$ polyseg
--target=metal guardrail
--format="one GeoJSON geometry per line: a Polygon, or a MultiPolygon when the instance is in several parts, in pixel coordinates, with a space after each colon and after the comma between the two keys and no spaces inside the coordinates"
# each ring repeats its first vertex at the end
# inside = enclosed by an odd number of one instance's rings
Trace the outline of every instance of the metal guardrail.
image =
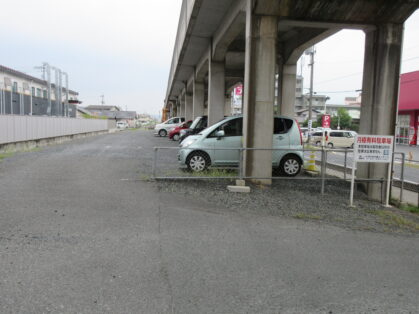
{"type": "MultiPolygon", "coordinates": [[[[239,161],[237,167],[209,167],[209,170],[214,169],[229,170],[236,169],[237,173],[230,176],[211,176],[199,175],[201,176],[188,175],[184,176],[176,175],[161,176],[157,175],[159,151],[182,150],[188,150],[188,148],[170,147],[154,147],[153,163],[152,168],[152,178],[155,180],[194,180],[199,179],[204,180],[219,179],[244,180],[248,179],[259,180],[321,180],[321,194],[325,194],[325,185],[326,181],[350,181],[351,177],[344,170],[344,178],[328,177],[327,174],[328,166],[332,166],[327,161],[328,154],[331,152],[344,152],[344,169],[351,169],[347,167],[348,161],[348,155],[354,151],[351,149],[336,149],[320,147],[320,148],[301,149],[279,148],[199,148],[203,151],[237,151],[239,154],[239,161]],[[320,169],[319,176],[298,176],[294,177],[278,176],[258,177],[245,175],[243,166],[244,154],[247,151],[286,151],[287,153],[296,152],[302,152],[303,154],[309,152],[320,153],[321,157],[320,162],[320,169]]],[[[354,180],[358,183],[380,183],[382,190],[383,184],[388,181],[384,178],[374,179],[358,179],[354,180]]]]}
{"type": "MultiPolygon", "coordinates": [[[[158,180],[171,179],[169,180],[186,179],[194,180],[199,179],[209,180],[214,179],[247,179],[262,180],[266,179],[273,180],[321,180],[321,193],[324,194],[325,190],[325,182],[330,181],[350,181],[351,177],[351,172],[352,166],[350,162],[350,158],[353,153],[353,149],[346,148],[338,149],[318,147],[298,149],[278,148],[273,149],[265,148],[207,148],[201,150],[225,150],[229,151],[234,150],[238,151],[240,158],[237,167],[210,167],[209,170],[213,169],[230,170],[236,169],[236,174],[230,172],[228,176],[219,176],[203,175],[197,176],[193,175],[179,176],[175,175],[163,176],[156,175],[158,167],[157,163],[159,151],[166,150],[180,150],[183,148],[175,147],[154,147],[154,154],[152,172],[152,178],[158,180]],[[244,173],[243,158],[245,151],[256,151],[254,150],[276,151],[285,151],[289,152],[296,151],[300,151],[304,153],[313,152],[321,157],[316,159],[316,164],[320,166],[319,176],[277,177],[279,176],[261,177],[246,176],[244,173]],[[334,163],[328,161],[328,155],[333,152],[339,152],[344,153],[343,160],[343,165],[334,163]],[[339,178],[327,176],[327,170],[334,170],[343,173],[343,178],[339,178]]],[[[408,191],[417,193],[418,198],[417,202],[419,207],[419,183],[408,181],[405,178],[406,167],[408,162],[419,162],[419,161],[411,160],[406,158],[406,153],[398,152],[393,152],[393,161],[401,162],[400,166],[393,163],[392,186],[400,189],[398,194],[400,202],[404,202],[404,192],[408,191]],[[400,178],[395,178],[395,168],[400,167],[400,178]]],[[[376,179],[356,179],[357,183],[367,182],[380,183],[382,188],[387,179],[383,178],[376,179]]]]}

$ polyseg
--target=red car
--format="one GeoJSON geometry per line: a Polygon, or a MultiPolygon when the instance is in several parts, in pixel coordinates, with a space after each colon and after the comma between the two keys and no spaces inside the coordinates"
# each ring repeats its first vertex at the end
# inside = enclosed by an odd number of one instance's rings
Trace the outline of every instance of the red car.
{"type": "Polygon", "coordinates": [[[180,131],[183,129],[188,129],[191,125],[193,121],[192,120],[188,120],[190,121],[185,122],[171,130],[169,133],[169,139],[173,140],[174,141],[178,141],[180,137],[180,131]]]}

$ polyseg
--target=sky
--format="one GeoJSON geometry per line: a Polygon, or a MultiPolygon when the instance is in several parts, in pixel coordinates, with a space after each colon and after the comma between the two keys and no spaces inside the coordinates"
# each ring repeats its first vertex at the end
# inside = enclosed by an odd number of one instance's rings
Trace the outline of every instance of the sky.
{"type": "MultiPolygon", "coordinates": [[[[365,36],[363,31],[355,30],[344,30],[315,45],[316,49],[314,72],[314,84],[313,91],[318,94],[327,95],[331,99],[326,103],[331,104],[344,104],[345,97],[350,96],[356,96],[360,93],[355,91],[362,89],[362,79],[364,52],[364,46],[365,36]]],[[[405,29],[404,33],[402,63],[401,73],[405,73],[415,71],[419,71],[419,9],[405,22],[405,29]]],[[[308,93],[310,85],[310,78],[309,55],[300,59],[298,72],[303,72],[305,92],[308,93]]]]}
{"type": "MultiPolygon", "coordinates": [[[[128,110],[157,115],[163,106],[181,6],[181,0],[27,0],[17,0],[9,1],[1,0],[0,21],[0,35],[1,41],[0,64],[28,74],[40,77],[42,73],[34,68],[46,61],[69,74],[70,89],[77,91],[84,106],[100,104],[103,93],[106,105],[116,105],[128,110]]],[[[331,98],[328,103],[343,104],[345,96],[355,96],[362,85],[362,78],[364,35],[362,31],[343,31],[316,45],[314,91],[319,94],[326,94],[331,98]]],[[[419,70],[419,10],[406,22],[405,31],[402,73],[419,70]]],[[[309,76],[308,57],[302,63],[302,72],[305,77],[305,87],[309,88],[309,76]]]]}

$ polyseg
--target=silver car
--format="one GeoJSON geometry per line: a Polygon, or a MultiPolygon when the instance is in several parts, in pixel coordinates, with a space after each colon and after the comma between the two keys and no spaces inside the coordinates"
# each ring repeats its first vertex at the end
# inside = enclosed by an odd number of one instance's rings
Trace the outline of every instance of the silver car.
{"type": "MultiPolygon", "coordinates": [[[[191,171],[198,172],[204,171],[210,166],[238,166],[240,157],[239,149],[243,147],[242,133],[243,119],[240,115],[227,118],[204,130],[198,134],[187,137],[180,146],[178,156],[178,160],[181,165],[186,165],[191,171]],[[228,148],[230,150],[219,150],[228,148]]],[[[273,149],[282,149],[272,151],[273,167],[278,168],[281,174],[287,176],[296,176],[301,170],[303,163],[302,140],[298,124],[295,120],[284,116],[274,116],[273,145],[273,149]]]]}

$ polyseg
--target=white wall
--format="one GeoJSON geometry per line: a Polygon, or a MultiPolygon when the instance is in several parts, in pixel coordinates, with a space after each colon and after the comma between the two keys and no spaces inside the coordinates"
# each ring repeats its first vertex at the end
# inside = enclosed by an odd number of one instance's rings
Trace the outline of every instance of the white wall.
{"type": "MultiPolygon", "coordinates": [[[[47,90],[47,86],[43,84],[40,84],[36,82],[32,82],[29,80],[3,72],[0,71],[0,89],[11,90],[12,88],[13,87],[9,87],[5,88],[5,77],[10,78],[12,82],[12,86],[14,81],[18,83],[18,92],[26,95],[30,95],[32,91],[28,90],[23,90],[23,83],[26,82],[31,87],[29,88],[33,87],[36,89],[41,89],[41,97],[43,97],[43,90],[47,90]]],[[[55,90],[52,86],[51,93],[51,99],[55,101],[55,90]]],[[[69,94],[69,98],[72,99],[77,99],[77,95],[75,94],[70,92],[69,94]]],[[[54,80],[55,79],[53,76],[51,83],[55,83],[54,80]]],[[[63,90],[63,98],[65,97],[65,93],[63,90]]],[[[35,92],[35,96],[37,96],[36,91],[35,92]]]]}
{"type": "Polygon", "coordinates": [[[82,119],[55,117],[20,116],[16,115],[0,115],[0,144],[10,143],[48,138],[72,135],[77,134],[109,130],[108,129],[108,120],[90,119],[82,119]]]}

